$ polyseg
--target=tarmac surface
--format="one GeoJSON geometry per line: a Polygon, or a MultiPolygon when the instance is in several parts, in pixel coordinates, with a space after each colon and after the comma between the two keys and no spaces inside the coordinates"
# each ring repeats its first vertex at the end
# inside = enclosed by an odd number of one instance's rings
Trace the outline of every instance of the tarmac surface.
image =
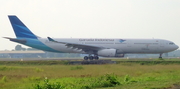
{"type": "MultiPolygon", "coordinates": [[[[0,58],[0,61],[41,61],[45,60],[43,61],[54,60],[61,60],[76,61],[84,61],[84,59],[82,58],[0,58]]],[[[98,60],[111,60],[126,61],[154,61],[159,58],[101,58],[98,60]]],[[[165,58],[166,61],[180,61],[180,58],[165,58]]],[[[89,59],[88,61],[90,61],[89,59]]],[[[96,59],[95,61],[97,61],[96,59]]]]}
{"type": "Polygon", "coordinates": [[[117,62],[113,61],[109,60],[111,59],[107,59],[93,60],[86,60],[79,58],[0,58],[0,61],[3,61],[1,62],[6,61],[46,61],[61,60],[65,60],[69,62],[67,63],[73,65],[76,64],[114,64],[117,62]]]}
{"type": "Polygon", "coordinates": [[[42,60],[40,61],[47,60],[84,60],[81,58],[0,58],[0,61],[37,61],[35,60],[39,61],[42,60]]]}

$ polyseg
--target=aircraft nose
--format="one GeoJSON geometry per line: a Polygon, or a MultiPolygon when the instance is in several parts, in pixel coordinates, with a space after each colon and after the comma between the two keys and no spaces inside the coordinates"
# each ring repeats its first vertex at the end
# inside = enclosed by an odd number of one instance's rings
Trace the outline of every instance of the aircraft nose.
{"type": "Polygon", "coordinates": [[[175,49],[178,49],[180,47],[177,45],[175,45],[175,49]]]}
{"type": "Polygon", "coordinates": [[[171,49],[175,50],[179,48],[179,46],[177,45],[175,45],[171,47],[173,48],[171,49]]]}

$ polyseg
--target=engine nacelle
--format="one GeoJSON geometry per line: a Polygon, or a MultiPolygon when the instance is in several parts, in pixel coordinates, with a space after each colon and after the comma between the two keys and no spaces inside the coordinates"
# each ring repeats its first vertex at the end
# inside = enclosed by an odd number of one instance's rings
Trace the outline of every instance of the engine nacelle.
{"type": "Polygon", "coordinates": [[[124,57],[124,54],[122,53],[119,52],[121,51],[114,49],[103,49],[101,50],[100,50],[96,53],[100,56],[109,57],[124,57]]]}

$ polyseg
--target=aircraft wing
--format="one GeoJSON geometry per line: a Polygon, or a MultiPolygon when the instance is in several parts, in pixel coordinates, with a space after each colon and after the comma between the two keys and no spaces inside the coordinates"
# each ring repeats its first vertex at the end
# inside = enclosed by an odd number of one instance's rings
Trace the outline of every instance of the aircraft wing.
{"type": "Polygon", "coordinates": [[[104,47],[98,46],[83,44],[71,43],[67,42],[63,42],[57,41],[49,37],[47,37],[49,41],[53,41],[52,42],[64,44],[68,47],[72,47],[74,49],[81,49],[86,52],[89,51],[95,51],[106,48],[104,47]]]}

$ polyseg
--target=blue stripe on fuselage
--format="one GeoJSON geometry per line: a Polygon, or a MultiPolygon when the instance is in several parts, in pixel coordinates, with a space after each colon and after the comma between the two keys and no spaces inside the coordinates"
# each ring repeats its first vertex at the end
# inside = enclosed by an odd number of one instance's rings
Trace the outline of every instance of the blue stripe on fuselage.
{"type": "Polygon", "coordinates": [[[49,47],[37,39],[33,39],[25,38],[27,42],[23,45],[31,46],[30,47],[42,50],[47,51],[56,52],[63,53],[65,52],[58,51],[49,47]]]}

